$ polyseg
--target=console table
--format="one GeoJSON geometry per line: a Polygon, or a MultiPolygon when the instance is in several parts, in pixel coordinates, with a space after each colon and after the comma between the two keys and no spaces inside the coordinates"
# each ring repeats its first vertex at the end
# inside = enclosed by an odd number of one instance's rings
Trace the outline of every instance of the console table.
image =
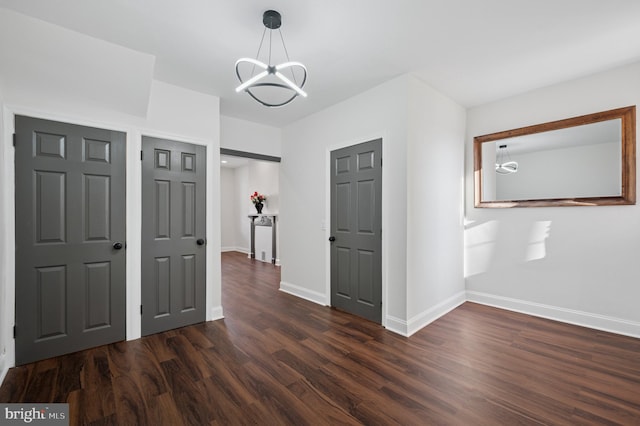
{"type": "Polygon", "coordinates": [[[271,254],[272,256],[271,263],[276,265],[276,224],[277,214],[251,214],[247,216],[249,217],[251,222],[251,229],[250,236],[251,244],[249,257],[255,260],[255,226],[266,226],[272,228],[272,250],[271,254]]]}

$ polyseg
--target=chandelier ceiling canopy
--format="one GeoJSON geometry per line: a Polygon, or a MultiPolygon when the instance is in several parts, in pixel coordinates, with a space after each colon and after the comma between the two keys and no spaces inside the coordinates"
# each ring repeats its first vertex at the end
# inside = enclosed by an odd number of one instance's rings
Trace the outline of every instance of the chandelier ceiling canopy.
{"type": "Polygon", "coordinates": [[[303,89],[307,79],[307,69],[302,63],[290,60],[286,46],[280,29],[282,22],[280,13],[273,10],[266,10],[263,15],[263,23],[265,27],[259,47],[255,58],[241,58],[235,63],[236,74],[241,84],[235,89],[238,93],[243,91],[249,94],[254,100],[267,107],[281,107],[291,102],[298,96],[307,97],[307,93],[303,89]],[[277,50],[273,48],[274,33],[277,29],[276,37],[280,40],[281,48],[277,50]],[[273,65],[274,58],[281,58],[286,61],[273,65]],[[263,49],[266,37],[268,37],[268,46],[263,49]]]}

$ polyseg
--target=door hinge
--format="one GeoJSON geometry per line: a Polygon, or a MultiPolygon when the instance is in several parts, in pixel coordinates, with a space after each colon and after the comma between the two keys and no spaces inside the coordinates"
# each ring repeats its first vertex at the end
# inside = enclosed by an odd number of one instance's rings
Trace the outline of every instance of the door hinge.
{"type": "Polygon", "coordinates": [[[17,335],[17,328],[14,324],[13,329],[13,338],[15,339],[17,335]]]}
{"type": "Polygon", "coordinates": [[[140,305],[140,315],[143,315],[143,305],[140,305]]]}
{"type": "Polygon", "coordinates": [[[380,165],[382,168],[383,164],[383,160],[384,159],[380,158],[380,165]]]}
{"type": "Polygon", "coordinates": [[[17,138],[17,134],[15,132],[13,135],[13,147],[17,146],[16,145],[17,138]]]}
{"type": "Polygon", "coordinates": [[[143,161],[143,152],[141,149],[140,154],[140,160],[143,161]]]}

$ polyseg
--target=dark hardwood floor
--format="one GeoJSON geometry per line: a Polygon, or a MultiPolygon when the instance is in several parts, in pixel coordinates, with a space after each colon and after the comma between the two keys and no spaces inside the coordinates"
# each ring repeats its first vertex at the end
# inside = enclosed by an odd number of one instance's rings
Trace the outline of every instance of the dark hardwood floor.
{"type": "Polygon", "coordinates": [[[452,424],[456,425],[585,424],[640,424],[640,339],[619,336],[474,304],[468,302],[409,338],[400,337],[370,322],[278,292],[280,270],[272,265],[250,260],[238,253],[223,253],[223,302],[225,319],[183,328],[128,342],[118,343],[11,369],[0,391],[0,402],[69,402],[72,424],[165,425],[224,425],[247,424],[274,425],[394,424],[411,425],[452,424]]]}

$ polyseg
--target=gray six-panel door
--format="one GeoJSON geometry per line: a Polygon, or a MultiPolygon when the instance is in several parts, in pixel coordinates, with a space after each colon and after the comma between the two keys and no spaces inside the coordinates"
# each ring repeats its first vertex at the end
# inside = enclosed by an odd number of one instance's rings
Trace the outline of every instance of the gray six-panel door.
{"type": "Polygon", "coordinates": [[[125,273],[125,133],[20,116],[16,116],[15,178],[16,192],[16,364],[22,364],[125,339],[126,278],[125,273]]]}
{"type": "Polygon", "coordinates": [[[143,136],[142,144],[142,299],[142,334],[147,335],[205,321],[206,237],[205,217],[206,185],[206,148],[203,146],[143,136]]]}
{"type": "Polygon", "coordinates": [[[382,315],[381,228],[382,140],[378,139],[331,152],[331,277],[331,302],[332,306],[380,323],[382,315]]]}

